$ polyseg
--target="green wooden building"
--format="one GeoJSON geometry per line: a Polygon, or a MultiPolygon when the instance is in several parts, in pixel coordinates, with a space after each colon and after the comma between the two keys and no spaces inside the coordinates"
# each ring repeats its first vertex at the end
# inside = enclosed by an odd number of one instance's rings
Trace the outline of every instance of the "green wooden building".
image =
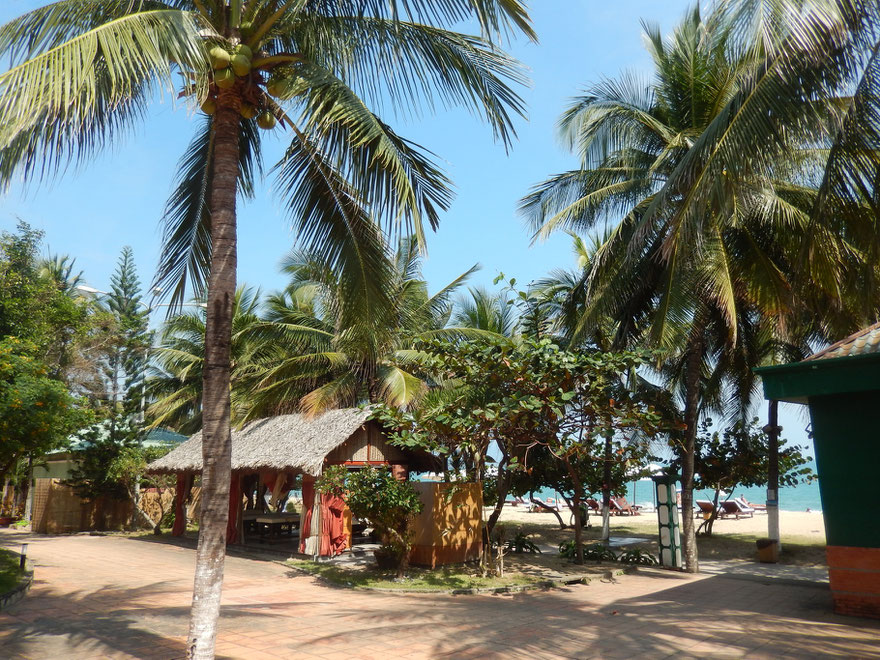
{"type": "Polygon", "coordinates": [[[763,380],[765,398],[808,405],[810,414],[826,534],[830,584],[837,613],[880,618],[880,507],[878,503],[880,480],[880,322],[839,342],[801,362],[757,369],[763,380]]]}

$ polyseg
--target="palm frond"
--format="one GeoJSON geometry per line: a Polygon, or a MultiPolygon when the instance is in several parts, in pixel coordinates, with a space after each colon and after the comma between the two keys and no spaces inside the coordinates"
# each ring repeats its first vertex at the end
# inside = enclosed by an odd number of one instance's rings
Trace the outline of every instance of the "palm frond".
{"type": "Polygon", "coordinates": [[[173,88],[172,61],[197,75],[194,83],[187,79],[186,86],[193,93],[204,94],[209,65],[199,32],[203,27],[190,12],[166,9],[127,14],[104,23],[35,55],[0,75],[0,185],[7,186],[17,171],[28,179],[33,173],[43,176],[56,172],[68,161],[77,162],[91,157],[143,112],[143,103],[155,87],[173,88]]]}
{"type": "MultiPolygon", "coordinates": [[[[201,299],[205,293],[212,253],[210,203],[208,197],[211,186],[214,161],[213,117],[205,116],[199,129],[179,162],[176,185],[166,205],[162,218],[163,232],[162,248],[153,286],[161,289],[163,299],[170,294],[169,316],[178,310],[188,295],[201,299]]],[[[252,197],[256,179],[261,175],[261,145],[259,132],[252,121],[242,121],[239,139],[239,188],[243,197],[252,197]]]]}

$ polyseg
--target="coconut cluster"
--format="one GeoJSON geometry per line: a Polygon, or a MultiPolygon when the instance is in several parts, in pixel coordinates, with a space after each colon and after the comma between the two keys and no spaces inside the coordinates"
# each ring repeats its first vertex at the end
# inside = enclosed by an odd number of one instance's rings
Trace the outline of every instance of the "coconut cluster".
{"type": "Polygon", "coordinates": [[[287,64],[274,68],[266,84],[266,92],[271,96],[278,98],[288,98],[299,94],[304,80],[298,72],[299,65],[295,64],[287,64]]]}
{"type": "MultiPolygon", "coordinates": [[[[252,69],[253,51],[245,44],[238,44],[231,51],[218,44],[210,49],[209,55],[214,73],[214,84],[221,90],[230,89],[236,84],[236,78],[250,76],[252,69]]],[[[256,119],[259,127],[268,130],[276,126],[276,119],[273,113],[267,108],[260,108],[253,103],[244,100],[240,105],[239,113],[245,119],[256,119]]],[[[216,99],[210,96],[201,106],[202,111],[209,115],[215,114],[217,107],[216,99]]]]}

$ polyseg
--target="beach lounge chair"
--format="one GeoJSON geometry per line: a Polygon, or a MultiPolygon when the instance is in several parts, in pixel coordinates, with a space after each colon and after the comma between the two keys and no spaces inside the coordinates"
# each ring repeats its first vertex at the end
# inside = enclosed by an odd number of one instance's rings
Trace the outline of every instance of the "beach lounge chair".
{"type": "Polygon", "coordinates": [[[631,505],[627,502],[626,497],[612,497],[610,501],[611,512],[617,515],[639,515],[638,511],[638,507],[631,505]]]}
{"type": "Polygon", "coordinates": [[[739,502],[742,506],[750,508],[754,510],[754,512],[761,513],[766,513],[767,509],[766,505],[747,501],[744,496],[740,496],[739,498],[735,498],[734,502],[735,501],[739,502]]]}
{"type": "Polygon", "coordinates": [[[738,500],[728,500],[720,503],[720,512],[722,516],[734,516],[737,520],[741,517],[753,517],[755,509],[742,505],[738,500]]]}
{"type": "Polygon", "coordinates": [[[601,507],[597,500],[593,498],[589,498],[584,501],[590,513],[601,513],[601,507]]]}
{"type": "MultiPolygon", "coordinates": [[[[714,503],[706,500],[696,500],[695,504],[697,505],[698,509],[697,514],[702,515],[704,519],[709,519],[715,509],[714,503]]],[[[722,509],[719,508],[719,518],[722,514],[722,509]]]]}

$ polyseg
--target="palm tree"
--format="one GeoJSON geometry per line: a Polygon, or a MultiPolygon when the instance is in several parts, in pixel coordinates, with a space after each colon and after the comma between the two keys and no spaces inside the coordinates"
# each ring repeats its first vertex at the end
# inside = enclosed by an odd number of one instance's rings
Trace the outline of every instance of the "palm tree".
{"type": "MultiPolygon", "coordinates": [[[[206,310],[203,303],[195,301],[188,310],[171,317],[163,326],[158,346],[153,349],[152,364],[146,393],[152,402],[148,410],[152,427],[162,426],[176,429],[180,433],[191,435],[202,428],[202,395],[205,340],[206,310]]],[[[263,321],[259,315],[260,291],[251,287],[239,286],[234,297],[230,355],[231,377],[231,423],[241,423],[247,413],[247,398],[243,384],[263,355],[263,345],[253,341],[250,330],[263,321]]]]}
{"type": "Polygon", "coordinates": [[[516,332],[518,321],[515,307],[508,300],[504,293],[492,293],[481,287],[469,288],[468,295],[460,297],[456,302],[452,318],[453,324],[459,327],[478,329],[506,337],[512,337],[516,332]]]}
{"type": "Polygon", "coordinates": [[[0,28],[0,54],[11,67],[0,76],[0,185],[7,186],[17,175],[28,179],[55,172],[72,159],[88,159],[142,117],[155,91],[179,87],[180,95],[201,106],[206,115],[181,162],[177,185],[166,209],[163,255],[156,284],[171,284],[172,302],[183,302],[189,282],[197,296],[207,292],[206,347],[202,407],[204,424],[201,522],[187,655],[198,658],[212,657],[222,584],[230,466],[230,335],[236,280],[236,203],[239,196],[249,197],[262,166],[259,128],[283,127],[289,140],[283,159],[275,167],[278,189],[300,238],[330,264],[343,266],[351,281],[361,283],[364,305],[383,299],[382,244],[376,224],[407,225],[422,241],[425,223],[434,228],[450,200],[449,182],[425,151],[398,135],[372,111],[388,105],[410,116],[433,104],[466,106],[485,118],[505,144],[513,137],[512,114],[522,114],[522,102],[507,84],[524,80],[520,66],[488,41],[496,35],[533,34],[524,6],[517,0],[415,0],[404,3],[355,0],[62,0],[21,16],[0,28]],[[443,27],[475,18],[484,36],[465,36],[443,27]]]}
{"type": "Polygon", "coordinates": [[[253,327],[251,334],[275,353],[249,376],[251,392],[247,419],[300,409],[312,415],[333,408],[381,401],[393,406],[411,406],[426,391],[427,385],[419,373],[423,355],[417,348],[418,342],[434,338],[454,338],[487,334],[471,327],[448,326],[453,307],[451,297],[479,266],[474,266],[431,296],[421,273],[421,258],[414,238],[401,239],[395,254],[389,255],[386,304],[373,306],[370,318],[364,319],[361,305],[341,279],[343,274],[327,266],[320,256],[296,251],[286,259],[283,268],[292,278],[285,291],[268,298],[265,322],[253,327]]]}
{"type": "MultiPolygon", "coordinates": [[[[600,222],[622,218],[594,255],[582,294],[585,304],[573,332],[574,339],[586,336],[613,320],[613,346],[645,341],[669,350],[675,383],[679,383],[686,428],[682,441],[682,505],[685,512],[692,508],[693,452],[702,399],[712,379],[734,374],[714,369],[719,364],[751,369],[743,349],[745,337],[769,319],[785,319],[797,306],[799,285],[823,267],[840,271],[840,264],[798,259],[801,254],[815,252],[820,242],[838,254],[854,254],[856,248],[844,237],[825,230],[810,233],[810,208],[818,196],[812,184],[816,148],[801,141],[789,145],[789,153],[765,168],[752,167],[749,158],[756,148],[742,149],[715,178],[700,205],[691,204],[693,192],[709,182],[681,178],[682,167],[693,166],[707,135],[751,82],[760,58],[753,51],[739,52],[732,47],[732,31],[717,12],[704,20],[696,7],[665,41],[656,27],[645,25],[646,39],[656,73],[651,83],[630,75],[598,84],[573,103],[559,123],[563,135],[582,157],[581,168],[550,178],[523,200],[522,207],[540,236],[561,228],[590,232],[600,222]]],[[[693,520],[685,515],[682,525],[687,570],[698,571],[693,520]]],[[[773,331],[786,330],[779,322],[773,331]]]]}

